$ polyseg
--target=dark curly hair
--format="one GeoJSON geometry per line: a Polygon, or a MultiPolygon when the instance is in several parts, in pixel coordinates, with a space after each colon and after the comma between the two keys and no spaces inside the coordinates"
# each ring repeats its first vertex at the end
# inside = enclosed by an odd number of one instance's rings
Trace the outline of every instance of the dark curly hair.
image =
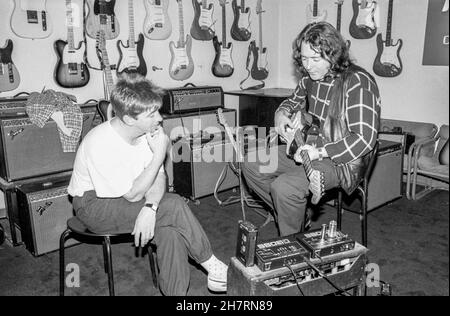
{"type": "Polygon", "coordinates": [[[343,72],[352,64],[349,55],[349,50],[346,42],[340,33],[330,24],[326,22],[315,22],[307,25],[300,33],[294,41],[293,46],[293,55],[294,61],[300,72],[305,76],[307,73],[302,64],[301,57],[301,46],[302,42],[309,43],[312,49],[321,55],[321,57],[330,62],[330,75],[334,76],[343,72]]]}

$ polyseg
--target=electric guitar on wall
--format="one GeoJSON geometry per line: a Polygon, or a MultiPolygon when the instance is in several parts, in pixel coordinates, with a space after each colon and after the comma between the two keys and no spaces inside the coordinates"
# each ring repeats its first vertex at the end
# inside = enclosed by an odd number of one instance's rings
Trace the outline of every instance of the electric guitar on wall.
{"type": "Polygon", "coordinates": [[[374,61],[373,68],[375,74],[382,77],[394,77],[399,75],[402,71],[402,62],[400,56],[400,50],[402,46],[402,39],[398,39],[394,45],[391,35],[392,26],[393,4],[393,0],[389,0],[388,14],[387,21],[386,39],[387,40],[383,41],[381,32],[378,34],[376,39],[377,45],[377,55],[374,61]]]}
{"type": "Polygon", "coordinates": [[[10,21],[10,25],[13,32],[19,37],[24,38],[39,39],[46,38],[51,34],[53,29],[52,22],[46,8],[46,0],[14,0],[14,7],[10,21]]]}
{"type": "Polygon", "coordinates": [[[257,0],[256,13],[259,17],[259,46],[256,45],[255,41],[250,41],[250,51],[252,52],[253,60],[251,71],[251,77],[256,80],[263,80],[268,77],[267,60],[267,48],[263,46],[262,23],[262,13],[264,12],[262,9],[262,0],[257,0]]]}
{"type": "Polygon", "coordinates": [[[66,0],[67,35],[67,41],[59,40],[55,41],[54,46],[57,56],[57,61],[54,73],[55,81],[61,86],[67,88],[73,88],[85,86],[89,82],[90,76],[88,68],[84,61],[85,59],[86,49],[84,41],[80,41],[78,48],[75,48],[74,41],[74,37],[72,7],[71,0],[66,0]]]}
{"type": "Polygon", "coordinates": [[[10,91],[16,89],[19,85],[20,81],[20,77],[17,69],[12,60],[11,56],[13,48],[13,42],[8,38],[4,47],[0,49],[0,92],[10,91]]]}
{"type": "Polygon", "coordinates": [[[222,8],[222,42],[219,42],[217,36],[214,36],[213,41],[215,52],[215,58],[212,67],[212,71],[215,77],[228,77],[232,75],[234,71],[234,67],[232,57],[232,42],[227,43],[226,36],[226,0],[219,0],[220,4],[222,8]]]}
{"type": "Polygon", "coordinates": [[[241,4],[239,7],[237,4],[237,0],[232,0],[232,7],[234,15],[234,18],[231,30],[231,36],[234,40],[239,41],[245,41],[249,40],[251,36],[250,25],[250,8],[245,6],[245,0],[241,0],[241,4]]]}
{"type": "Polygon", "coordinates": [[[144,0],[145,7],[146,11],[146,15],[143,28],[144,30],[144,35],[148,38],[154,40],[162,40],[166,39],[171,35],[172,29],[172,24],[168,14],[169,0],[144,0]]]}
{"type": "Polygon", "coordinates": [[[119,75],[124,72],[128,73],[131,72],[136,72],[140,74],[145,77],[147,73],[147,67],[143,55],[144,40],[144,36],[141,32],[138,37],[138,41],[135,41],[134,28],[134,13],[133,0],[128,0],[129,33],[128,46],[125,46],[121,40],[117,41],[117,45],[120,55],[117,68],[117,74],[119,75]]]}
{"type": "Polygon", "coordinates": [[[88,14],[86,18],[86,32],[88,36],[95,39],[99,31],[102,30],[107,40],[114,39],[119,35],[120,30],[118,21],[115,15],[114,8],[116,0],[86,0],[88,7],[88,14]]]}
{"type": "Polygon", "coordinates": [[[192,39],[190,35],[186,35],[186,40],[184,33],[184,24],[183,11],[182,0],[177,0],[178,5],[179,27],[179,39],[176,45],[172,40],[169,45],[171,55],[171,59],[169,67],[169,74],[172,79],[177,80],[185,80],[192,76],[194,69],[194,63],[191,54],[192,43],[192,39]]]}
{"type": "Polygon", "coordinates": [[[309,10],[307,12],[307,19],[308,23],[316,22],[325,21],[327,17],[327,12],[328,11],[324,10],[319,14],[318,4],[318,0],[313,0],[313,5],[312,9],[310,3],[308,6],[309,10]]]}
{"type": "MultiPolygon", "coordinates": [[[[342,7],[344,0],[337,0],[336,5],[337,3],[337,17],[336,28],[340,33],[341,31],[341,23],[342,7]]],[[[346,40],[347,47],[350,48],[351,44],[350,40],[346,40]]]]}
{"type": "Polygon", "coordinates": [[[207,41],[211,40],[214,36],[215,32],[213,28],[213,17],[214,7],[211,2],[208,6],[207,0],[203,0],[199,3],[198,0],[191,0],[194,8],[194,18],[191,27],[190,32],[192,37],[197,40],[207,41]]]}
{"type": "Polygon", "coordinates": [[[98,106],[98,110],[104,122],[110,119],[114,116],[112,106],[109,101],[110,97],[110,93],[112,88],[114,84],[110,65],[108,55],[106,48],[106,42],[105,33],[101,30],[97,33],[96,44],[96,49],[103,72],[104,100],[99,101],[98,106]]]}
{"type": "Polygon", "coordinates": [[[368,39],[373,37],[377,32],[377,27],[375,19],[375,11],[377,8],[377,2],[372,0],[352,0],[353,14],[352,19],[350,23],[349,30],[351,36],[357,39],[368,39]]]}

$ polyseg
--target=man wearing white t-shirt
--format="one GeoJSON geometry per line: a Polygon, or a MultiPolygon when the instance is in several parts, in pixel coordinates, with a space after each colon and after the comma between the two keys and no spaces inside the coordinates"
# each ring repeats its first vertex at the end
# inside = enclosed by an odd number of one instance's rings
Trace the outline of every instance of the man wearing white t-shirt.
{"type": "Polygon", "coordinates": [[[227,266],[213,255],[209,241],[203,229],[182,198],[174,194],[166,193],[166,179],[163,167],[169,140],[161,125],[162,118],[158,111],[162,102],[162,90],[140,75],[124,75],[117,83],[111,93],[110,101],[115,113],[115,117],[97,126],[88,133],[78,148],[68,192],[73,198],[73,204],[76,216],[92,231],[98,233],[121,233],[132,232],[136,246],[144,246],[150,241],[157,246],[157,256],[160,269],[160,288],[164,295],[186,295],[188,289],[190,276],[189,257],[202,265],[208,273],[208,288],[212,291],[221,292],[226,291],[226,282],[227,266]]]}

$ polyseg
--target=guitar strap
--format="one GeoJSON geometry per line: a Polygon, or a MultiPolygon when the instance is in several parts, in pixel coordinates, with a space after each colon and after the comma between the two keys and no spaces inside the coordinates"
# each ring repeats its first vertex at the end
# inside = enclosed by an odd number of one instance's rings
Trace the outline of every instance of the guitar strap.
{"type": "Polygon", "coordinates": [[[248,53],[246,63],[246,68],[248,73],[246,78],[245,79],[241,81],[239,85],[241,90],[256,90],[261,89],[265,86],[265,82],[261,80],[256,80],[261,82],[259,84],[245,88],[243,86],[244,82],[248,80],[251,74],[251,72],[249,68],[250,66],[250,58],[252,53],[251,50],[251,46],[249,45],[248,49],[248,53]]]}

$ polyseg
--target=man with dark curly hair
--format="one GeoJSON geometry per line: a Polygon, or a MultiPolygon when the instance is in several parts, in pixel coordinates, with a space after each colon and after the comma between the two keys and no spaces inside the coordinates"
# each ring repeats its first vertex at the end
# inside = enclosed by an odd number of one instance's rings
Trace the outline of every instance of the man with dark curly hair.
{"type": "Polygon", "coordinates": [[[338,31],[326,21],[308,24],[296,38],[293,45],[293,56],[300,78],[293,94],[282,102],[275,113],[275,131],[279,136],[281,141],[290,144],[297,129],[316,124],[319,135],[314,145],[303,145],[289,158],[286,153],[287,145],[278,145],[278,166],[274,172],[262,172],[261,162],[244,162],[242,170],[248,185],[257,194],[274,210],[281,236],[299,232],[303,226],[305,210],[309,191],[313,191],[315,186],[323,185],[323,191],[339,186],[350,192],[354,190],[358,177],[367,164],[368,158],[377,141],[380,113],[380,100],[378,88],[374,79],[368,72],[354,64],[350,59],[346,42],[338,31]],[[308,179],[305,169],[298,164],[303,162],[301,151],[307,151],[313,169],[321,172],[324,180],[323,184],[313,182],[308,179]],[[358,174],[349,183],[344,181],[341,170],[347,168],[351,172],[356,172],[352,165],[357,165],[359,169],[358,174]]]}

